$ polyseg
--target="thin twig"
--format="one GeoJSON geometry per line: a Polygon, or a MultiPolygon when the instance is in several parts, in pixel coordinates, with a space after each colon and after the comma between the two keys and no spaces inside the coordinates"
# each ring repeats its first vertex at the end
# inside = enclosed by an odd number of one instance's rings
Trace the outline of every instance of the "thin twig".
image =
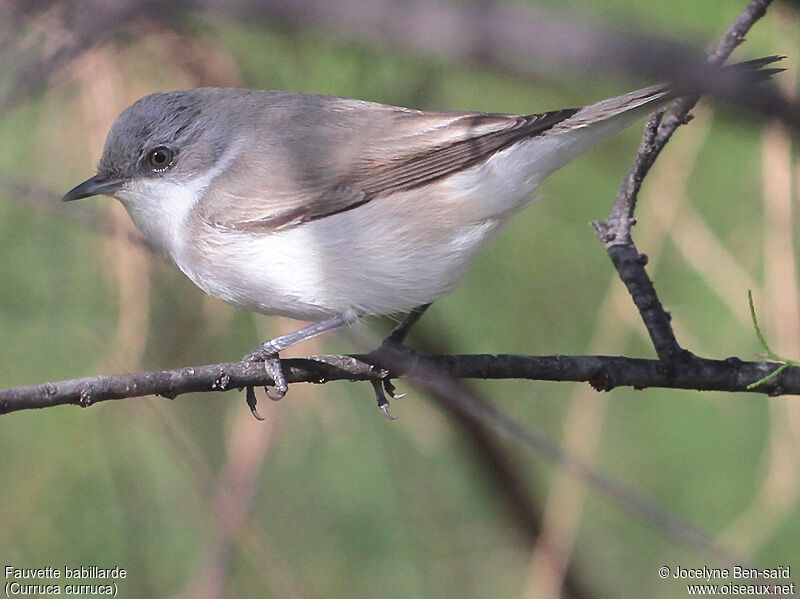
{"type": "MultiPolygon", "coordinates": [[[[679,360],[686,360],[691,357],[680,345],[676,338],[670,322],[671,318],[660,302],[652,282],[645,269],[646,257],[639,253],[631,237],[631,228],[635,223],[634,214],[638,195],[644,180],[658,156],[677,128],[688,121],[688,114],[697,102],[698,97],[686,97],[676,101],[664,112],[659,111],[648,120],[638,152],[616,197],[606,221],[592,223],[598,237],[604,245],[621,279],[630,293],[647,329],[659,358],[669,364],[679,360]]],[[[751,0],[707,56],[707,63],[716,66],[721,65],[741,42],[754,23],[763,16],[772,0],[751,0]]]]}
{"type": "MultiPolygon", "coordinates": [[[[736,358],[714,360],[692,356],[668,369],[662,361],[614,356],[532,356],[505,354],[474,354],[470,355],[419,355],[428,364],[437,366],[442,374],[455,378],[498,379],[587,382],[601,392],[625,385],[640,389],[656,387],[678,389],[744,392],[749,384],[772,372],[775,364],[768,362],[746,362],[736,358]]],[[[84,407],[103,401],[154,395],[172,398],[185,393],[218,391],[274,384],[261,364],[235,362],[182,368],[171,370],[89,377],[0,390],[0,414],[23,410],[72,404],[84,407]]],[[[383,350],[370,354],[316,356],[282,360],[288,383],[304,382],[323,383],[336,380],[367,381],[385,377],[387,369],[394,378],[413,376],[413,370],[398,369],[383,350]]],[[[783,394],[800,394],[800,368],[787,368],[781,375],[753,391],[773,396],[783,394]]]]}

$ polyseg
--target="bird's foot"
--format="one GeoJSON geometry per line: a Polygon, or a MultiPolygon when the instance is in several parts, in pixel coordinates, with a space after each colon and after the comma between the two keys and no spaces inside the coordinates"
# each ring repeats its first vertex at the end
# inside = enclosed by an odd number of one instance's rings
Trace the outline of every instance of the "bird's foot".
{"type": "Polygon", "coordinates": [[[286,394],[288,390],[288,386],[278,354],[279,350],[270,340],[261,345],[258,349],[246,355],[242,360],[244,362],[263,362],[268,376],[272,379],[273,383],[272,387],[267,389],[267,394],[269,398],[276,401],[282,399],[286,394]]]}
{"type": "Polygon", "coordinates": [[[400,399],[406,395],[397,393],[390,368],[386,361],[387,356],[390,362],[392,354],[400,353],[407,358],[412,358],[418,354],[415,350],[405,345],[395,336],[391,335],[383,340],[381,345],[373,354],[376,359],[373,366],[379,368],[380,377],[371,381],[379,408],[389,420],[397,420],[389,412],[390,403],[389,399],[400,399]]]}
{"type": "MultiPolygon", "coordinates": [[[[290,333],[278,336],[264,343],[256,350],[247,355],[241,361],[245,363],[264,362],[266,373],[273,382],[272,388],[265,388],[269,398],[276,401],[284,397],[288,390],[288,386],[278,353],[300,342],[337,328],[351,324],[359,318],[355,312],[337,315],[290,333]]],[[[257,419],[262,419],[255,408],[256,400],[252,387],[248,387],[247,402],[253,414],[257,419]]]]}
{"type": "MultiPolygon", "coordinates": [[[[265,387],[265,391],[268,397],[274,401],[278,401],[284,397],[288,391],[288,386],[278,353],[278,349],[273,345],[271,341],[267,341],[256,350],[243,357],[242,362],[263,362],[266,373],[273,382],[272,387],[265,387]]],[[[259,420],[263,420],[256,408],[257,401],[253,387],[249,386],[247,389],[246,401],[254,417],[259,420]]]]}

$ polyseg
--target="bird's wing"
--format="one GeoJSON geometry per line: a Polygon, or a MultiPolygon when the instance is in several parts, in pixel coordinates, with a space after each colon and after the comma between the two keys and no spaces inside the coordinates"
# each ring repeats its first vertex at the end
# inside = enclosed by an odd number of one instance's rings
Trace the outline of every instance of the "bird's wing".
{"type": "Polygon", "coordinates": [[[576,113],[577,108],[524,116],[501,114],[424,112],[392,108],[361,102],[355,108],[333,109],[292,121],[283,116],[285,127],[270,127],[281,132],[267,141],[255,142],[232,161],[230,167],[211,184],[199,206],[201,217],[214,226],[244,231],[265,232],[288,228],[358,207],[378,197],[419,187],[479,164],[495,153],[523,139],[540,135],[576,113]]]}
{"type": "MultiPolygon", "coordinates": [[[[361,101],[320,95],[277,92],[252,92],[241,101],[247,104],[239,109],[232,105],[227,115],[237,115],[230,127],[235,128],[238,139],[247,141],[245,149],[232,159],[206,190],[196,209],[204,220],[214,226],[247,231],[267,231],[283,229],[349,210],[382,196],[417,188],[482,163],[494,154],[526,138],[592,130],[599,124],[595,134],[585,134],[582,144],[572,143],[572,152],[562,151],[562,164],[600,140],[634,122],[648,112],[678,96],[700,93],[696,85],[659,84],[577,109],[568,109],[524,116],[507,114],[423,112],[361,101]],[[243,114],[256,119],[251,122],[236,121],[243,114]]],[[[738,73],[753,82],[767,79],[782,69],[762,68],[782,58],[771,56],[713,70],[710,78],[738,73]]]]}

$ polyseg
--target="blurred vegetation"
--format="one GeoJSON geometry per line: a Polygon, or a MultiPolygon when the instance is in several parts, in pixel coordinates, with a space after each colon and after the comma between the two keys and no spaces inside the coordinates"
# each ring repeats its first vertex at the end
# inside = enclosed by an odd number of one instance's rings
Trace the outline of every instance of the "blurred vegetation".
{"type": "MultiPolygon", "coordinates": [[[[0,417],[0,563],[19,566],[121,565],[130,574],[121,584],[122,597],[545,597],[546,562],[519,532],[505,498],[477,462],[473,447],[461,429],[415,390],[393,404],[394,424],[383,420],[366,383],[293,386],[286,400],[262,406],[267,423],[254,422],[237,392],[109,402],[85,411],[67,407],[0,417]]],[[[155,26],[90,51],[58,75],[44,92],[0,117],[0,182],[38,182],[58,195],[94,172],[106,130],[121,109],[148,92],[211,84],[329,93],[421,108],[530,112],[580,105],[648,83],[619,78],[532,80],[485,68],[449,64],[414,52],[371,46],[317,32],[260,28],[193,15],[175,32],[155,26]]],[[[66,217],[69,207],[33,208],[0,184],[0,383],[3,387],[97,374],[233,360],[295,323],[241,312],[203,295],[173,267],[118,235],[103,235],[66,217]]],[[[474,383],[497,405],[622,481],[706,529],[720,541],[765,566],[799,565],[800,483],[800,414],[795,399],[623,388],[601,396],[580,385],[495,381],[474,383]]],[[[639,248],[651,256],[650,274],[674,320],[679,339],[698,355],[750,357],[761,349],[750,325],[745,289],[753,287],[765,332],[777,353],[799,357],[795,248],[797,215],[781,213],[782,182],[788,177],[792,205],[797,201],[797,157],[779,126],[702,102],[696,122],[678,132],[645,185],[635,234],[639,248]]],[[[457,292],[435,304],[411,339],[429,339],[453,352],[653,354],[637,315],[587,222],[604,217],[635,152],[641,128],[633,127],[556,174],[541,188],[542,199],[487,249],[457,292]]],[[[685,593],[675,582],[658,579],[658,566],[725,565],[643,524],[534,457],[507,446],[521,474],[546,511],[549,539],[565,544],[576,574],[595,597],[676,597],[685,593]]],[[[629,28],[708,46],[720,36],[744,2],[634,2],[619,0],[546,1],[550,9],[599,18],[629,28]]],[[[772,10],[734,56],[789,55],[780,84],[793,91],[799,54],[796,15],[772,10]]],[[[286,353],[368,350],[347,336],[327,336],[286,353]]],[[[131,226],[123,210],[109,199],[91,199],[81,209],[109,217],[119,233],[131,226]]],[[[383,334],[392,324],[375,319],[370,328],[383,334]]]]}

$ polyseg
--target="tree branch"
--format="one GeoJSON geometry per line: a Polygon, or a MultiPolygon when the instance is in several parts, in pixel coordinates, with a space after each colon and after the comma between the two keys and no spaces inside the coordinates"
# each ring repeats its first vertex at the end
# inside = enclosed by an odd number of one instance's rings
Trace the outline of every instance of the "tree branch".
{"type": "MultiPolygon", "coordinates": [[[[672,328],[670,315],[663,307],[645,268],[647,256],[638,252],[631,235],[631,228],[635,223],[634,214],[637,200],[643,181],[663,149],[679,126],[689,121],[688,114],[698,101],[697,96],[680,98],[666,110],[657,111],[647,122],[637,155],[620,188],[611,209],[609,217],[604,221],[591,223],[598,237],[605,246],[610,258],[633,300],[647,329],[658,357],[669,365],[676,359],[688,359],[690,354],[679,345],[672,328]]],[[[744,39],[747,32],[765,13],[772,0],[751,0],[747,6],[738,16],[706,57],[706,61],[713,66],[720,66],[744,39]]]]}
{"type": "MultiPolygon", "coordinates": [[[[629,386],[639,389],[655,387],[679,389],[745,392],[747,385],[764,377],[781,365],[768,362],[745,362],[738,359],[714,360],[688,355],[683,359],[667,366],[663,361],[612,356],[543,356],[474,354],[470,355],[419,355],[415,357],[441,370],[441,374],[456,378],[493,379],[526,379],[530,380],[588,382],[598,391],[608,391],[616,387],[629,386]]],[[[272,381],[260,363],[240,363],[213,364],[169,370],[82,378],[0,390],[0,414],[30,409],[70,404],[86,407],[103,401],[152,395],[173,398],[189,392],[225,391],[236,388],[271,385],[272,381]]],[[[316,356],[282,360],[288,383],[305,382],[322,383],[338,380],[360,381],[375,380],[390,375],[395,378],[416,378],[415,360],[397,362],[386,349],[369,354],[316,356]]],[[[787,368],[777,377],[751,391],[771,395],[800,394],[800,368],[787,368]]]]}

